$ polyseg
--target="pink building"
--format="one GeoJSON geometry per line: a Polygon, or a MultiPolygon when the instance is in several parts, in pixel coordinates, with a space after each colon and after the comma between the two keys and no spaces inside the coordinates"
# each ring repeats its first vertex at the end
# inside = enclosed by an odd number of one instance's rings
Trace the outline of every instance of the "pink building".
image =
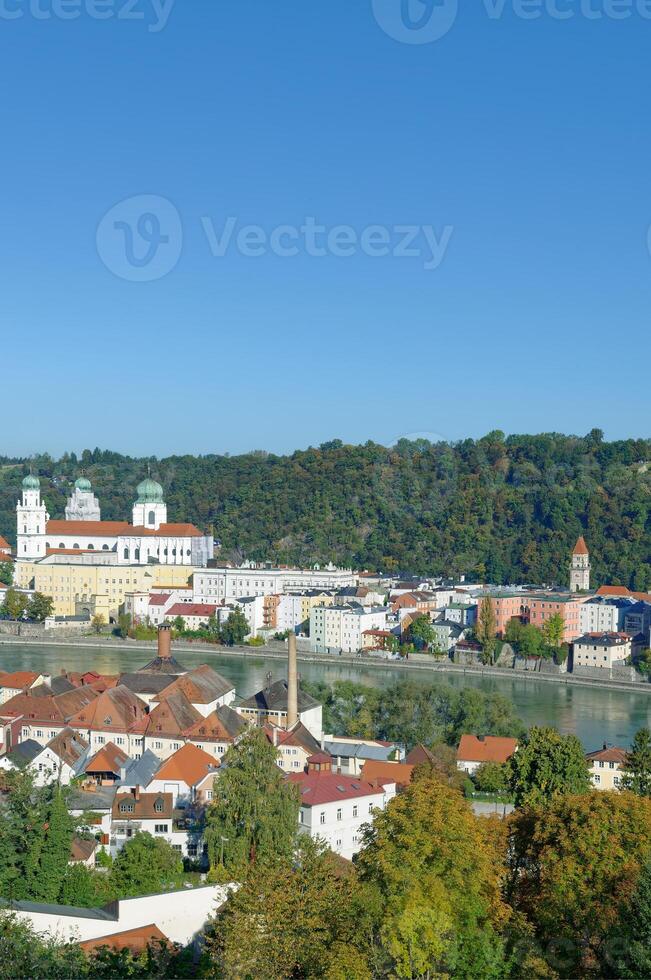
{"type": "MultiPolygon", "coordinates": [[[[556,592],[541,592],[539,593],[498,593],[489,596],[495,615],[497,634],[502,636],[511,619],[518,618],[524,623],[529,623],[540,628],[555,614],[561,614],[565,625],[563,637],[564,642],[571,642],[581,635],[579,606],[589,597],[556,592]]],[[[486,597],[478,597],[479,604],[486,597]]]]}

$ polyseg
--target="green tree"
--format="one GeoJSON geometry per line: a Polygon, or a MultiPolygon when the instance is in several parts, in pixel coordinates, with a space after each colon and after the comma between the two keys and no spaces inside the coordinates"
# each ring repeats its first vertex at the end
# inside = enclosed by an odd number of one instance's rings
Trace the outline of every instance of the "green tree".
{"type": "Polygon", "coordinates": [[[13,588],[9,588],[6,593],[3,604],[0,608],[0,614],[5,618],[13,620],[21,619],[28,607],[29,603],[28,597],[23,593],[13,588]]]}
{"type": "Polygon", "coordinates": [[[183,863],[179,854],[163,838],[155,838],[147,832],[140,832],[128,841],[115,858],[110,874],[110,885],[121,898],[159,892],[183,870],[183,863]]]}
{"type": "Polygon", "coordinates": [[[80,862],[68,866],[62,880],[60,896],[58,900],[61,904],[92,908],[101,906],[116,898],[117,894],[111,886],[110,876],[87,867],[80,862]]]}
{"type": "Polygon", "coordinates": [[[409,629],[410,636],[416,641],[420,641],[420,644],[428,649],[435,642],[436,636],[435,631],[428,616],[424,615],[416,619],[411,625],[409,629]]]}
{"type": "Polygon", "coordinates": [[[186,623],[184,617],[180,616],[176,616],[172,623],[173,629],[178,635],[183,635],[186,630],[186,623]]]}
{"type": "Polygon", "coordinates": [[[229,615],[221,630],[222,642],[229,646],[237,645],[242,643],[250,631],[249,625],[243,612],[238,606],[229,615]]]}
{"type": "Polygon", "coordinates": [[[28,610],[28,615],[31,620],[38,622],[42,622],[51,615],[54,607],[54,601],[51,597],[39,592],[35,592],[29,603],[28,610]]]}
{"type": "Polygon", "coordinates": [[[651,797],[651,733],[648,728],[644,727],[636,732],[630,750],[627,755],[621,780],[622,788],[627,789],[640,796],[651,797]]]}
{"type": "Polygon", "coordinates": [[[40,856],[44,840],[48,809],[51,797],[51,790],[48,786],[41,789],[34,788],[33,775],[30,771],[11,771],[6,774],[7,795],[0,810],[0,895],[19,900],[34,898],[37,885],[40,856]]]}
{"type": "Polygon", "coordinates": [[[382,911],[376,925],[388,962],[388,975],[399,977],[445,976],[497,978],[504,975],[501,923],[507,912],[500,895],[504,863],[501,829],[497,821],[475,818],[467,802],[454,789],[426,776],[415,781],[376,816],[364,835],[366,846],[357,858],[362,881],[378,889],[382,911]]]}
{"type": "Polygon", "coordinates": [[[59,786],[54,786],[52,799],[48,809],[46,827],[39,856],[38,869],[34,877],[34,894],[37,899],[46,902],[53,903],[59,900],[70,857],[70,851],[74,830],[74,822],[68,811],[63,793],[59,786]]]}
{"type": "Polygon", "coordinates": [[[552,800],[558,796],[588,792],[591,787],[589,772],[582,744],[575,735],[562,735],[551,727],[532,727],[518,749],[509,761],[509,783],[517,806],[539,805],[552,800]]]}
{"type": "Polygon", "coordinates": [[[651,860],[647,859],[642,865],[633,895],[618,923],[613,938],[616,943],[615,949],[606,940],[604,954],[601,958],[606,969],[618,977],[634,980],[651,977],[651,860]]]}
{"type": "Polygon", "coordinates": [[[14,574],[13,564],[10,560],[4,562],[0,561],[0,583],[11,586],[13,582],[13,572],[14,574]]]}
{"type": "Polygon", "coordinates": [[[124,613],[118,615],[118,622],[116,630],[117,635],[124,639],[128,637],[132,624],[131,615],[124,613]]]}
{"type": "Polygon", "coordinates": [[[543,633],[532,624],[527,624],[522,627],[517,647],[519,653],[525,657],[533,657],[542,655],[544,640],[543,633]]]}
{"type": "Polygon", "coordinates": [[[277,751],[260,728],[251,728],[227,753],[223,762],[224,770],[216,785],[214,798],[206,813],[206,840],[211,867],[215,869],[223,869],[228,876],[241,873],[249,863],[263,863],[275,858],[291,858],[298,829],[299,797],[295,787],[287,782],[277,763],[277,751]]]}
{"type": "Polygon", "coordinates": [[[481,765],[474,774],[473,779],[477,789],[481,792],[498,794],[508,792],[509,788],[509,773],[506,765],[488,762],[481,765]]]}
{"type": "Polygon", "coordinates": [[[543,625],[542,630],[546,643],[550,646],[557,648],[561,646],[563,642],[565,629],[565,624],[562,616],[558,613],[554,613],[543,625]]]}
{"type": "Polygon", "coordinates": [[[284,980],[289,977],[353,977],[357,980],[371,980],[372,972],[369,963],[373,925],[371,914],[373,895],[359,884],[353,865],[343,871],[335,856],[327,852],[306,835],[301,835],[295,859],[273,859],[262,875],[257,868],[246,875],[241,887],[230,895],[226,908],[217,918],[207,940],[204,975],[226,977],[246,977],[252,980],[284,980]]]}
{"type": "Polygon", "coordinates": [[[101,634],[102,630],[105,625],[105,617],[101,614],[97,614],[93,616],[91,622],[91,626],[93,630],[97,635],[101,634]]]}
{"type": "Polygon", "coordinates": [[[68,980],[72,977],[80,978],[88,975],[86,958],[76,943],[61,943],[53,938],[42,938],[27,924],[19,921],[12,915],[6,912],[0,912],[0,980],[13,980],[30,977],[52,980],[68,980]]]}
{"type": "Polygon", "coordinates": [[[476,635],[483,649],[483,659],[485,663],[489,664],[493,662],[493,658],[496,647],[496,620],[494,608],[490,597],[486,596],[481,600],[479,607],[476,629],[476,635]]]}
{"type": "Polygon", "coordinates": [[[626,916],[643,866],[651,857],[651,801],[626,793],[593,792],[581,795],[557,796],[536,806],[516,810],[509,821],[510,839],[509,843],[510,865],[506,894],[517,913],[525,916],[554,974],[564,977],[611,977],[616,975],[612,966],[600,969],[612,955],[614,939],[621,935],[620,924],[626,916]]]}

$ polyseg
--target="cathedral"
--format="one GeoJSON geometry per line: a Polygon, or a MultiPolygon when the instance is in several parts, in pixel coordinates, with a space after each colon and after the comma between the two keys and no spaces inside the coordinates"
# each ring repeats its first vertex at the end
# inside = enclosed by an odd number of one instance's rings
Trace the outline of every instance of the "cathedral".
{"type": "Polygon", "coordinates": [[[188,523],[168,523],[166,506],[161,485],[148,477],[137,486],[137,498],[132,510],[132,521],[102,521],[99,502],[88,479],[80,476],[65,507],[65,520],[51,520],[41,496],[39,477],[30,474],[23,479],[21,499],[17,502],[17,561],[35,561],[53,554],[75,555],[100,553],[103,561],[111,564],[138,565],[154,564],[205,567],[213,556],[213,538],[188,523]]]}

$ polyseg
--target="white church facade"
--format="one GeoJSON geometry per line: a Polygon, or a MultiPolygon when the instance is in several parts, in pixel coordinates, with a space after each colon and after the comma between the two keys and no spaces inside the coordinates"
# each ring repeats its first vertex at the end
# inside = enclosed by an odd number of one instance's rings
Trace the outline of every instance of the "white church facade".
{"type": "Polygon", "coordinates": [[[66,506],[64,520],[52,520],[41,497],[39,477],[29,474],[23,481],[21,498],[17,504],[17,561],[37,561],[51,555],[90,556],[100,553],[103,561],[120,565],[183,565],[197,568],[206,567],[213,554],[213,538],[189,523],[169,523],[161,485],[149,477],[139,484],[132,512],[132,521],[102,521],[99,502],[88,479],[80,477],[66,506]]]}

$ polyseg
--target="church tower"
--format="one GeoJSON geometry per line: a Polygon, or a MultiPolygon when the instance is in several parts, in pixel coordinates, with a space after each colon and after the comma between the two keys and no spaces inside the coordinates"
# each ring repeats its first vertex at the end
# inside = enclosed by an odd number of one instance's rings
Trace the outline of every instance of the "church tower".
{"type": "Polygon", "coordinates": [[[570,569],[570,592],[588,591],[590,587],[590,573],[591,569],[588,549],[583,536],[579,536],[573,551],[570,569]]]}
{"type": "Polygon", "coordinates": [[[98,499],[93,493],[90,481],[86,477],[81,477],[76,480],[74,490],[65,508],[65,521],[101,521],[101,513],[98,499]]]}
{"type": "Polygon", "coordinates": [[[17,517],[17,560],[31,560],[46,557],[46,526],[49,519],[45,504],[41,500],[39,478],[30,474],[23,479],[22,486],[22,498],[18,501],[16,509],[17,517]]]}
{"type": "Polygon", "coordinates": [[[133,509],[133,527],[144,527],[149,529],[158,530],[161,524],[167,524],[167,508],[163,498],[163,489],[160,484],[148,477],[138,485],[137,490],[138,497],[133,509]]]}

